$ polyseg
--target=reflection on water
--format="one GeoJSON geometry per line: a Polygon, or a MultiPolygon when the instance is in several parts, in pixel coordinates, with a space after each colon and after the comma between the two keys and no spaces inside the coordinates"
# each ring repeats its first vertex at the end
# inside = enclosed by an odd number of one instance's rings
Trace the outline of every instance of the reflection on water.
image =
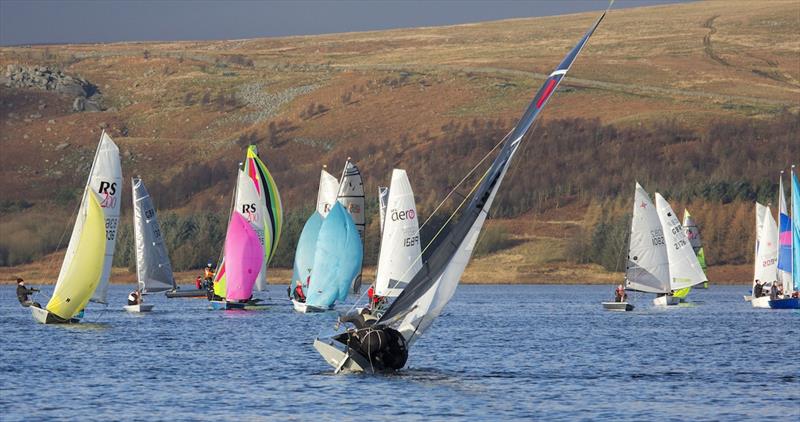
{"type": "Polygon", "coordinates": [[[91,420],[151,418],[164,419],[368,419],[437,420],[450,418],[479,420],[534,419],[723,419],[727,420],[792,419],[800,410],[800,378],[795,361],[800,333],[799,312],[758,310],[741,300],[745,287],[716,286],[689,294],[690,303],[667,309],[652,307],[651,296],[633,295],[636,311],[625,313],[605,312],[599,304],[613,292],[609,286],[469,286],[460,286],[447,311],[412,348],[408,368],[392,375],[336,375],[312,347],[315,336],[333,332],[337,313],[297,314],[285,296],[285,287],[275,286],[256,295],[266,299],[267,309],[255,311],[211,311],[206,301],[147,296],[155,306],[151,314],[129,314],[121,309],[130,286],[111,286],[109,308],[90,304],[83,324],[67,326],[45,326],[34,323],[28,310],[18,307],[12,286],[0,286],[0,324],[3,354],[0,363],[0,406],[4,420],[77,418],[91,420]],[[24,407],[15,401],[24,396],[24,407]]]}

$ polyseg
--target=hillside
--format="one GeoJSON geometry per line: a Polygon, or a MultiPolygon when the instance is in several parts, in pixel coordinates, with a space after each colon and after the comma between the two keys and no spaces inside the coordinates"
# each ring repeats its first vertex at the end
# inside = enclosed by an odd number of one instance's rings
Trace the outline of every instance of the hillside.
{"type": "MultiPolygon", "coordinates": [[[[228,205],[234,169],[246,144],[255,143],[273,173],[288,211],[296,213],[294,231],[315,198],[319,167],[324,163],[337,170],[350,155],[362,168],[368,193],[387,182],[391,167],[407,168],[423,215],[428,215],[441,197],[505,134],[543,79],[597,15],[592,13],[441,27],[301,37],[203,42],[127,43],[0,48],[0,66],[52,66],[89,81],[101,94],[105,112],[72,112],[74,98],[43,90],[0,86],[0,200],[0,241],[11,264],[52,252],[69,222],[101,129],[108,130],[123,152],[124,176],[143,175],[161,208],[185,216],[198,211],[223,214],[228,205]]],[[[671,194],[684,205],[699,204],[698,221],[713,219],[703,211],[724,204],[730,216],[746,222],[751,200],[774,195],[777,171],[800,157],[797,126],[800,107],[800,19],[796,1],[738,2],[722,1],[612,10],[549,105],[502,192],[493,227],[502,229],[505,246],[493,252],[516,274],[508,281],[606,277],[583,259],[575,263],[569,245],[591,236],[594,224],[611,216],[596,210],[613,208],[621,216],[635,179],[671,194]]],[[[739,248],[719,263],[745,264],[747,237],[731,243],[728,232],[711,236],[711,257],[727,248],[739,248]]],[[[465,278],[477,278],[488,259],[478,257],[465,278]]],[[[377,225],[368,230],[368,242],[376,243],[377,225]]],[[[291,234],[280,251],[291,257],[291,234]]],[[[203,261],[212,253],[203,251],[188,259],[203,261]]]]}

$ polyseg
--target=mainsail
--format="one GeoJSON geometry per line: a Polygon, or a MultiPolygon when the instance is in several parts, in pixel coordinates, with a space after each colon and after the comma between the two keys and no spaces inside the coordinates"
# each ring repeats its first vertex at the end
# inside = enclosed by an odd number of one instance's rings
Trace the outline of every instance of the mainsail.
{"type": "Polygon", "coordinates": [[[670,289],[677,290],[693,286],[708,281],[687,237],[684,232],[680,222],[671,207],[661,194],[655,193],[656,207],[664,236],[669,264],[670,282],[670,289]]]}
{"type": "Polygon", "coordinates": [[[317,212],[323,217],[327,216],[333,205],[336,202],[339,191],[339,181],[332,175],[323,168],[320,175],[320,180],[317,199],[317,212]]]}
{"type": "MultiPolygon", "coordinates": [[[[348,156],[340,181],[338,196],[338,200],[351,217],[357,229],[360,239],[361,247],[363,250],[365,230],[365,199],[363,183],[360,171],[348,156]]],[[[361,283],[361,269],[359,269],[358,275],[353,281],[352,290],[357,293],[360,289],[361,283]]]]}
{"type": "Polygon", "coordinates": [[[491,166],[481,179],[471,199],[461,213],[460,218],[449,227],[449,231],[432,251],[421,269],[378,321],[379,325],[396,325],[410,346],[418,333],[422,334],[441,312],[452,296],[467,265],[488,212],[512,159],[523,139],[582,49],[605,15],[605,11],[566,56],[556,69],[548,76],[543,85],[536,94],[512,132],[504,139],[501,150],[491,166]]]}
{"type": "Polygon", "coordinates": [[[363,252],[357,230],[350,216],[340,203],[336,203],[322,223],[317,239],[311,275],[307,293],[306,303],[317,308],[328,308],[336,301],[342,301],[346,299],[349,290],[361,267],[363,252]]]}
{"type": "Polygon", "coordinates": [[[382,235],[376,280],[375,294],[381,296],[396,297],[419,270],[422,267],[418,217],[413,192],[405,170],[394,169],[392,175],[387,202],[385,222],[382,235]]]}
{"type": "Polygon", "coordinates": [[[389,187],[378,187],[379,211],[379,220],[381,236],[382,236],[384,228],[386,212],[389,193],[389,187]]]}
{"type": "Polygon", "coordinates": [[[173,289],[177,287],[156,214],[151,198],[142,180],[137,177],[131,179],[133,199],[135,248],[138,284],[141,292],[158,292],[173,289]]]}
{"type": "Polygon", "coordinates": [[[777,266],[778,276],[778,280],[783,286],[785,292],[791,292],[793,283],[792,278],[792,225],[790,217],[788,213],[787,204],[785,198],[782,180],[784,175],[782,171],[779,183],[779,244],[777,266]]]}
{"type": "MultiPolygon", "coordinates": [[[[706,272],[707,268],[705,261],[704,252],[698,227],[688,210],[689,209],[684,209],[683,222],[682,224],[684,233],[688,239],[704,273],[706,272]]],[[[691,286],[674,292],[674,297],[685,298],[691,290],[691,286]]],[[[708,283],[706,281],[702,287],[706,288],[708,283]]]]}
{"type": "Polygon", "coordinates": [[[792,265],[793,291],[800,291],[800,184],[795,170],[795,166],[792,166],[791,175],[791,199],[792,223],[792,265]]]}
{"type": "Polygon", "coordinates": [[[636,183],[633,208],[628,258],[626,272],[626,289],[654,293],[666,293],[670,292],[669,265],[663,230],[655,207],[651,201],[649,195],[640,184],[636,183]]]}
{"type": "Polygon", "coordinates": [[[763,283],[771,284],[777,280],[778,229],[778,228],[769,206],[765,207],[757,202],[757,217],[761,215],[761,222],[757,229],[757,245],[755,267],[754,280],[759,280],[763,283]]]}
{"type": "Polygon", "coordinates": [[[90,299],[105,303],[107,286],[113,258],[120,205],[118,200],[121,187],[121,166],[118,148],[107,134],[103,132],[94,158],[86,186],[82,195],[81,204],[53,294],[46,307],[47,310],[63,319],[69,319],[82,310],[90,299]]]}

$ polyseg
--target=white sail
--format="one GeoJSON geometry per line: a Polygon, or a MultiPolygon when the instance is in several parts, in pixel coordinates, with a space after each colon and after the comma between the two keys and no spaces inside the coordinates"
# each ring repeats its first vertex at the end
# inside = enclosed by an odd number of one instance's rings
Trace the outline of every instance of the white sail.
{"type": "Polygon", "coordinates": [[[321,170],[319,187],[317,201],[317,211],[325,218],[332,207],[337,198],[339,191],[339,181],[332,175],[323,169],[321,170]]]}
{"type": "Polygon", "coordinates": [[[389,193],[389,187],[378,187],[379,211],[379,220],[381,236],[383,235],[384,226],[388,199],[389,193]]]}
{"type": "Polygon", "coordinates": [[[669,271],[669,263],[665,243],[664,235],[656,208],[651,201],[649,195],[637,182],[632,217],[628,261],[626,272],[626,289],[655,293],[666,293],[670,292],[669,271]]]}
{"type": "MultiPolygon", "coordinates": [[[[104,214],[106,231],[106,247],[102,274],[98,286],[95,290],[91,300],[95,302],[106,303],[107,292],[116,241],[120,210],[120,200],[122,184],[121,164],[118,147],[107,134],[103,132],[94,160],[88,182],[87,190],[95,195],[104,214]]],[[[82,224],[75,224],[65,260],[62,265],[62,271],[68,267],[75,252],[70,249],[80,235],[82,224]]]]}
{"type": "MultiPolygon", "coordinates": [[[[264,216],[266,204],[259,193],[256,185],[260,181],[243,171],[239,171],[237,181],[234,209],[242,214],[243,217],[248,221],[258,237],[262,247],[265,245],[265,221],[264,216]]],[[[267,259],[262,260],[261,268],[255,282],[255,286],[259,291],[263,291],[267,285],[266,279],[267,259]]]]}
{"type": "MultiPolygon", "coordinates": [[[[351,216],[358,232],[361,242],[362,250],[365,242],[365,197],[362,177],[359,169],[348,156],[339,184],[338,202],[342,204],[345,209],[351,216]]],[[[358,275],[353,282],[352,291],[355,293],[359,293],[362,277],[360,270],[358,275]]]]}
{"type": "Polygon", "coordinates": [[[763,283],[771,284],[777,280],[777,270],[778,238],[779,234],[777,224],[772,214],[770,207],[767,206],[763,208],[763,219],[760,229],[757,234],[757,246],[756,265],[754,279],[759,280],[763,283]]]}
{"type": "Polygon", "coordinates": [[[669,264],[670,284],[670,290],[677,290],[703,283],[707,280],[690,242],[684,231],[680,221],[667,201],[660,194],[655,193],[656,206],[664,235],[669,264]]]}
{"type": "Polygon", "coordinates": [[[177,288],[162,234],[151,198],[141,178],[132,178],[135,249],[138,281],[140,290],[144,292],[157,292],[177,288]]]}
{"type": "Polygon", "coordinates": [[[405,170],[394,169],[388,195],[385,222],[381,243],[376,280],[375,294],[380,296],[395,297],[399,295],[407,284],[421,268],[421,254],[419,232],[419,225],[413,192],[405,170]]]}

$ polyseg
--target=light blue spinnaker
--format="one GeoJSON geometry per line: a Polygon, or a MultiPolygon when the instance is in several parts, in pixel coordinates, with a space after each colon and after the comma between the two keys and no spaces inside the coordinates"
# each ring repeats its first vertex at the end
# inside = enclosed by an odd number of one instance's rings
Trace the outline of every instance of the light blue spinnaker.
{"type": "Polygon", "coordinates": [[[792,245],[793,251],[792,268],[793,290],[800,290],[800,185],[794,165],[791,172],[791,190],[792,204],[791,208],[792,220],[792,245]]]}
{"type": "Polygon", "coordinates": [[[296,286],[297,281],[300,281],[305,291],[314,262],[314,258],[317,241],[323,221],[323,217],[315,210],[306,222],[303,228],[299,238],[296,250],[293,270],[293,274],[290,287],[296,286]]]}
{"type": "Polygon", "coordinates": [[[337,202],[322,223],[317,240],[311,276],[307,294],[307,305],[322,308],[328,308],[336,302],[345,300],[352,282],[359,273],[363,257],[363,251],[360,238],[353,220],[341,204],[337,202]]]}

